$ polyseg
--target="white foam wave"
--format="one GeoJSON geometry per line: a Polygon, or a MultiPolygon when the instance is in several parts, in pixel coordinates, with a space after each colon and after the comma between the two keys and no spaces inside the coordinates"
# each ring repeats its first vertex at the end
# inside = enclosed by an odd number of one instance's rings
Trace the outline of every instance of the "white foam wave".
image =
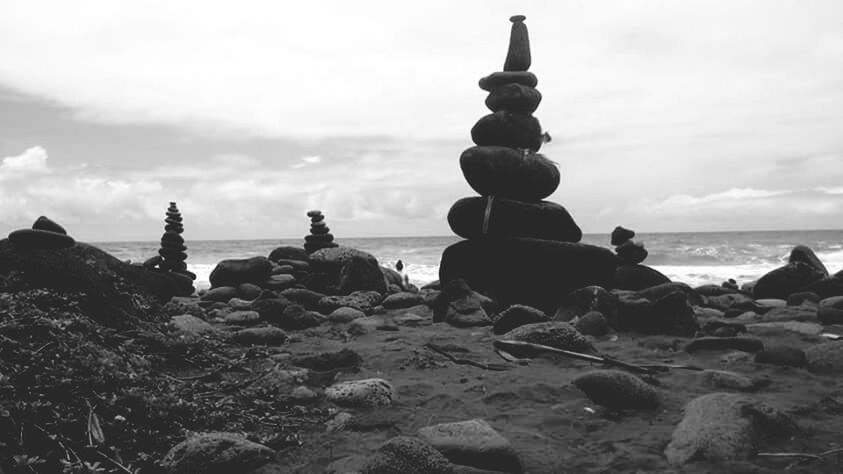
{"type": "Polygon", "coordinates": [[[210,282],[209,280],[210,274],[216,266],[216,264],[188,264],[188,270],[195,274],[197,277],[193,284],[197,290],[207,289],[210,288],[210,282]]]}

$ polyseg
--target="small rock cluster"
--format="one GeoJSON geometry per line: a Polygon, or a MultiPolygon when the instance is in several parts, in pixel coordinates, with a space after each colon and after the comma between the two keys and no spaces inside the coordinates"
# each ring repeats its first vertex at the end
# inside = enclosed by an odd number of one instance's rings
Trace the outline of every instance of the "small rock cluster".
{"type": "Polygon", "coordinates": [[[324,248],[331,248],[339,246],[333,242],[334,238],[324,220],[324,216],[320,210],[311,210],[307,212],[307,216],[311,219],[310,234],[305,237],[305,242],[304,247],[306,252],[311,253],[324,248]]]}
{"type": "Polygon", "coordinates": [[[9,240],[18,247],[25,249],[60,249],[72,247],[76,241],[70,236],[69,236],[64,228],[50,219],[44,216],[40,216],[33,224],[31,229],[21,229],[11,232],[8,236],[9,240]]]}
{"type": "Polygon", "coordinates": [[[642,263],[649,255],[642,242],[635,242],[631,239],[636,235],[634,231],[625,228],[621,226],[617,226],[611,234],[611,244],[615,246],[615,251],[621,264],[626,265],[633,265],[642,263]]]}

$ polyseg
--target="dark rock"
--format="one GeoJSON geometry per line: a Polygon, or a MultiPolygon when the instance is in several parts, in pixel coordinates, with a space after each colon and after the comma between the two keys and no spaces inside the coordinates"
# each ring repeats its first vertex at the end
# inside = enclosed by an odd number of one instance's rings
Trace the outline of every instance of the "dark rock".
{"type": "Polygon", "coordinates": [[[160,270],[169,271],[184,274],[193,280],[196,276],[192,273],[187,271],[187,265],[185,261],[187,258],[187,248],[184,244],[184,239],[180,234],[184,231],[181,214],[177,207],[175,202],[170,202],[169,207],[166,212],[165,227],[165,231],[161,238],[160,243],[161,246],[158,252],[162,259],[159,265],[160,270]]]}
{"type": "Polygon", "coordinates": [[[643,243],[636,243],[630,240],[629,240],[616,247],[616,252],[621,263],[627,265],[635,265],[644,261],[648,255],[648,251],[644,248],[643,243]]]}
{"type": "Polygon", "coordinates": [[[262,290],[261,287],[253,283],[243,283],[237,286],[237,290],[239,297],[248,300],[254,300],[260,295],[262,290]]]}
{"type": "Polygon", "coordinates": [[[490,92],[485,101],[486,106],[492,111],[506,110],[517,113],[530,114],[534,112],[540,104],[542,97],[541,93],[535,88],[515,83],[508,83],[496,88],[490,92]]]}
{"type": "Polygon", "coordinates": [[[614,279],[614,288],[635,291],[642,290],[651,287],[670,282],[671,280],[660,272],[650,267],[639,264],[634,265],[618,265],[614,279]]]}
{"type": "Polygon", "coordinates": [[[335,383],[325,390],[326,398],[333,403],[344,407],[367,408],[390,406],[395,396],[395,389],[388,381],[378,378],[353,380],[335,383]]]}
{"type": "Polygon", "coordinates": [[[506,84],[515,83],[524,85],[535,88],[538,81],[536,76],[532,73],[524,71],[505,71],[503,72],[496,72],[484,77],[480,79],[478,84],[481,89],[489,92],[506,84]]]}
{"type": "Polygon", "coordinates": [[[549,320],[548,316],[540,310],[524,305],[513,305],[500,313],[494,318],[493,329],[494,334],[500,335],[508,332],[520,326],[533,323],[546,322],[549,320]]]}
{"type": "Polygon", "coordinates": [[[490,196],[463,198],[454,203],[448,214],[448,222],[454,233],[468,240],[486,236],[495,237],[523,237],[557,241],[578,242],[582,236],[581,230],[564,207],[552,202],[543,201],[536,203],[529,203],[490,196]]]}
{"type": "Polygon", "coordinates": [[[686,296],[688,303],[692,305],[701,305],[704,303],[704,299],[698,294],[690,286],[685,283],[679,282],[669,282],[642,289],[636,293],[640,296],[655,301],[677,291],[684,293],[686,296]]]}
{"type": "Polygon", "coordinates": [[[552,319],[556,321],[569,321],[593,311],[597,311],[604,315],[610,324],[617,319],[618,313],[618,297],[610,293],[602,287],[596,286],[590,286],[573,291],[568,294],[559,305],[552,319]]]}
{"type": "Polygon", "coordinates": [[[224,316],[224,323],[229,324],[247,326],[256,324],[261,318],[258,312],[254,311],[234,311],[224,316]]]}
{"type": "Polygon", "coordinates": [[[517,15],[510,18],[512,23],[509,46],[505,62],[503,67],[504,71],[527,71],[531,64],[531,57],[529,39],[527,27],[523,22],[525,18],[523,15],[517,15]]]}
{"type": "Polygon", "coordinates": [[[808,369],[813,372],[818,373],[839,373],[843,372],[843,343],[836,341],[832,341],[811,346],[805,350],[808,369]]]}
{"type": "Polygon", "coordinates": [[[501,146],[538,151],[543,143],[541,126],[537,118],[530,115],[512,113],[507,111],[499,111],[487,115],[478,120],[471,130],[472,139],[475,144],[481,146],[501,146]]]}
{"type": "Polygon", "coordinates": [[[237,288],[226,286],[222,286],[220,287],[214,288],[207,291],[202,295],[201,300],[206,301],[227,302],[230,300],[239,296],[237,288]]]}
{"type": "Polygon", "coordinates": [[[820,301],[817,315],[820,322],[824,324],[843,324],[843,296],[838,296],[824,299],[820,301]]]}
{"type": "Polygon", "coordinates": [[[302,247],[288,246],[280,246],[271,251],[268,257],[268,259],[274,262],[278,262],[281,260],[287,260],[308,261],[309,255],[302,247]]]}
{"type": "Polygon", "coordinates": [[[286,330],[300,330],[319,326],[327,319],[319,313],[305,309],[303,305],[291,304],[284,308],[280,318],[274,319],[268,319],[267,321],[286,330]]]}
{"type": "Polygon", "coordinates": [[[631,329],[650,334],[664,334],[685,337],[692,337],[699,328],[694,311],[688,302],[687,295],[680,291],[674,291],[655,301],[649,314],[634,321],[627,320],[621,321],[623,325],[631,324],[631,329]]]}
{"type": "Polygon", "coordinates": [[[437,296],[433,303],[433,322],[445,322],[458,327],[487,326],[493,324],[484,306],[489,304],[488,298],[474,291],[460,278],[449,282],[437,296]]]}
{"type": "Polygon", "coordinates": [[[256,328],[250,328],[239,330],[232,334],[231,338],[234,342],[245,345],[281,345],[286,341],[287,337],[286,333],[282,329],[275,327],[258,327],[256,328]]]}
{"type": "Polygon", "coordinates": [[[611,287],[616,263],[614,254],[607,249],[584,244],[521,238],[465,240],[449,246],[443,253],[439,271],[440,281],[444,283],[462,277],[471,288],[494,299],[502,306],[523,304],[537,308],[547,313],[555,311],[561,297],[576,289],[591,285],[611,287]]]}
{"type": "Polygon", "coordinates": [[[293,357],[292,362],[294,365],[316,371],[323,372],[341,369],[346,370],[357,371],[362,364],[362,357],[357,353],[348,349],[343,349],[338,351],[304,355],[300,355],[293,357]]]}
{"type": "Polygon", "coordinates": [[[502,337],[503,340],[512,340],[526,342],[543,345],[565,350],[583,353],[594,353],[596,351],[592,344],[570,324],[565,322],[550,321],[550,322],[535,323],[520,326],[506,333],[502,337]]]}
{"type": "Polygon", "coordinates": [[[755,381],[748,377],[734,372],[729,371],[706,369],[700,373],[701,381],[707,386],[715,388],[745,391],[754,391],[766,382],[760,381],[755,381]]]}
{"type": "Polygon", "coordinates": [[[289,288],[282,291],[279,295],[293,302],[301,305],[310,310],[318,309],[319,301],[327,295],[307,289],[299,288],[289,288]]]}
{"type": "Polygon", "coordinates": [[[477,146],[466,149],[460,156],[460,165],[463,175],[470,186],[481,195],[491,195],[520,201],[531,202],[540,201],[553,193],[559,185],[561,176],[557,165],[543,155],[503,146],[477,146]]]}
{"type": "Polygon", "coordinates": [[[268,289],[280,292],[294,286],[297,282],[296,278],[290,274],[275,274],[270,276],[270,278],[262,283],[261,284],[262,287],[268,289]]]}
{"type": "Polygon", "coordinates": [[[472,466],[477,468],[516,473],[522,472],[520,460],[510,442],[490,426],[485,420],[479,419],[465,421],[446,423],[420,428],[418,432],[419,437],[431,445],[452,462],[456,464],[472,466]]]}
{"type": "Polygon", "coordinates": [[[728,293],[724,294],[706,296],[703,306],[720,310],[725,311],[733,307],[742,311],[750,310],[754,310],[758,305],[755,304],[753,298],[742,293],[728,293]]]}
{"type": "Polygon", "coordinates": [[[609,325],[605,316],[600,311],[591,311],[577,319],[574,323],[574,327],[582,334],[595,337],[601,337],[605,335],[609,332],[609,325]]]}
{"type": "Polygon", "coordinates": [[[173,447],[165,456],[162,463],[167,472],[174,474],[191,474],[195,473],[218,474],[224,474],[236,472],[247,472],[266,464],[274,458],[274,451],[266,446],[252,442],[238,434],[221,432],[196,434],[173,447]]]}
{"type": "Polygon", "coordinates": [[[260,285],[271,277],[272,263],[265,257],[253,257],[245,259],[230,259],[219,262],[210,275],[211,288],[215,288],[221,286],[231,286],[236,287],[243,283],[252,283],[260,285]]]}
{"type": "Polygon", "coordinates": [[[389,440],[368,458],[360,469],[360,474],[453,474],[454,470],[451,464],[445,456],[427,443],[415,437],[399,436],[389,440]]]}
{"type": "Polygon", "coordinates": [[[806,291],[816,293],[822,298],[826,298],[836,296],[843,296],[843,275],[837,274],[833,277],[823,278],[800,288],[799,292],[804,292],[806,291]]]}
{"type": "Polygon", "coordinates": [[[621,226],[617,226],[611,233],[611,245],[617,246],[631,239],[635,236],[635,232],[629,229],[627,229],[621,226]]]}
{"type": "Polygon", "coordinates": [[[382,301],[383,297],[380,293],[372,291],[356,291],[349,295],[339,296],[327,296],[321,299],[317,305],[319,313],[328,314],[341,307],[348,307],[356,309],[370,315],[375,307],[382,301]]]}
{"type": "Polygon", "coordinates": [[[362,318],[366,316],[365,312],[349,307],[340,307],[331,312],[328,316],[329,320],[336,323],[341,323],[350,322],[356,319],[362,318]]]}
{"type": "Polygon", "coordinates": [[[807,363],[807,359],[804,351],[800,349],[786,346],[774,346],[767,347],[756,353],[754,359],[756,363],[761,363],[785,366],[804,367],[807,363]]]}
{"type": "Polygon", "coordinates": [[[583,391],[590,400],[599,405],[612,409],[650,409],[657,408],[660,403],[660,398],[656,389],[634,375],[618,370],[594,370],[576,377],[573,382],[579,389],[583,391]]]}
{"type": "Polygon", "coordinates": [[[251,305],[251,310],[258,312],[263,320],[268,321],[276,321],[282,319],[285,308],[295,303],[283,297],[278,297],[276,298],[259,298],[253,301],[251,305]]]}
{"type": "Polygon", "coordinates": [[[825,266],[813,251],[813,250],[806,246],[802,245],[797,245],[792,250],[789,257],[789,263],[798,262],[802,262],[808,265],[822,274],[823,277],[829,277],[829,272],[825,266]]]}
{"type": "Polygon", "coordinates": [[[75,240],[71,237],[67,235],[55,232],[36,229],[22,229],[11,232],[8,236],[8,240],[17,247],[24,249],[41,250],[53,250],[70,248],[75,244],[75,240]]]}
{"type": "Polygon", "coordinates": [[[685,351],[690,353],[702,350],[736,350],[744,352],[756,353],[764,349],[763,342],[758,338],[746,336],[738,336],[734,337],[700,337],[693,340],[684,347],[685,351]]]}
{"type": "Polygon", "coordinates": [[[706,321],[701,330],[704,334],[719,337],[733,337],[739,334],[747,332],[747,327],[743,324],[728,321],[716,320],[706,321]]]}
{"type": "Polygon", "coordinates": [[[382,305],[387,309],[395,309],[406,308],[419,305],[424,303],[424,296],[418,293],[404,292],[400,292],[388,296],[383,300],[382,305]]]}
{"type": "Polygon", "coordinates": [[[792,293],[799,291],[804,291],[806,286],[823,278],[823,273],[806,263],[800,261],[796,261],[771,271],[760,278],[753,289],[753,295],[756,299],[769,298],[776,298],[785,299],[792,293]]]}
{"type": "Polygon", "coordinates": [[[45,216],[41,216],[36,219],[32,226],[32,229],[52,232],[67,235],[66,230],[62,226],[50,219],[45,216]]]}
{"type": "Polygon", "coordinates": [[[322,277],[312,278],[306,281],[306,286],[310,289],[328,294],[346,295],[355,291],[376,291],[380,293],[386,293],[386,284],[384,276],[375,257],[366,252],[347,247],[336,247],[317,250],[310,255],[312,272],[322,274],[322,277]],[[324,278],[320,282],[319,278],[324,278]]]}
{"type": "Polygon", "coordinates": [[[798,306],[804,304],[805,302],[818,304],[822,298],[817,294],[813,292],[805,291],[790,294],[787,299],[787,306],[798,306]]]}

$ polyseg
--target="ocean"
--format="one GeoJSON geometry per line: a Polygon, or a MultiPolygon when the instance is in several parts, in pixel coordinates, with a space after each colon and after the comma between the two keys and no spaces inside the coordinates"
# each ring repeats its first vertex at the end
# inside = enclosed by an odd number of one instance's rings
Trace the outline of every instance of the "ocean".
{"type": "MultiPolygon", "coordinates": [[[[693,286],[709,283],[719,284],[730,278],[737,280],[739,284],[754,280],[787,261],[790,250],[796,245],[805,245],[814,250],[831,273],[843,270],[843,230],[812,230],[808,231],[763,231],[684,233],[644,233],[636,235],[634,241],[643,242],[650,255],[644,263],[660,271],[673,280],[687,283],[693,286]]],[[[422,285],[438,279],[438,268],[443,248],[462,239],[456,236],[431,237],[337,238],[337,243],[369,252],[384,266],[393,266],[399,258],[404,264],[404,271],[414,284],[422,285]]],[[[197,289],[209,288],[209,275],[218,261],[225,259],[268,255],[271,250],[282,245],[303,246],[303,239],[269,239],[265,240],[235,240],[187,241],[188,269],[197,275],[197,289]]],[[[159,241],[149,242],[100,242],[95,244],[120,259],[141,262],[158,253],[159,241]]],[[[609,234],[586,234],[581,242],[611,248],[609,234]]]]}

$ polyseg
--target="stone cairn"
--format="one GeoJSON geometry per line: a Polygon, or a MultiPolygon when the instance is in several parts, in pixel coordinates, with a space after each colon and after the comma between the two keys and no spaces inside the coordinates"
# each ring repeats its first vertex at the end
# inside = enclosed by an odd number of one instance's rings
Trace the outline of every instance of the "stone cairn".
{"type": "Polygon", "coordinates": [[[175,202],[170,202],[166,212],[165,225],[165,231],[161,238],[161,247],[158,252],[162,260],[158,263],[158,268],[162,270],[181,274],[189,277],[195,280],[195,275],[187,270],[187,265],[185,261],[188,258],[186,252],[187,248],[184,244],[184,240],[181,235],[184,230],[181,214],[177,207],[175,202]]]}
{"type": "Polygon", "coordinates": [[[636,235],[634,231],[625,228],[621,226],[617,226],[611,234],[611,244],[615,246],[615,252],[621,265],[634,265],[642,263],[648,257],[648,252],[644,247],[643,243],[639,242],[635,242],[631,239],[636,235]]]}
{"type": "Polygon", "coordinates": [[[533,115],[543,97],[536,87],[538,78],[528,70],[531,65],[530,44],[524,15],[510,17],[512,24],[508,51],[503,69],[480,79],[479,87],[488,93],[485,103],[492,113],[480,118],[471,130],[471,137],[476,146],[466,149],[460,156],[460,167],[468,185],[481,196],[463,198],[454,203],[448,214],[448,222],[453,232],[465,239],[444,250],[440,266],[440,280],[442,284],[455,279],[463,279],[474,289],[499,299],[503,303],[520,303],[551,311],[557,294],[593,284],[609,285],[615,270],[616,258],[609,250],[578,243],[583,233],[566,209],[557,203],[545,201],[559,186],[561,176],[557,164],[537,152],[550,138],[533,115]]]}
{"type": "Polygon", "coordinates": [[[306,252],[312,253],[319,249],[335,247],[339,245],[333,242],[334,238],[324,220],[324,216],[320,210],[312,210],[307,212],[307,216],[311,219],[310,235],[305,236],[305,242],[304,247],[306,252]]]}

